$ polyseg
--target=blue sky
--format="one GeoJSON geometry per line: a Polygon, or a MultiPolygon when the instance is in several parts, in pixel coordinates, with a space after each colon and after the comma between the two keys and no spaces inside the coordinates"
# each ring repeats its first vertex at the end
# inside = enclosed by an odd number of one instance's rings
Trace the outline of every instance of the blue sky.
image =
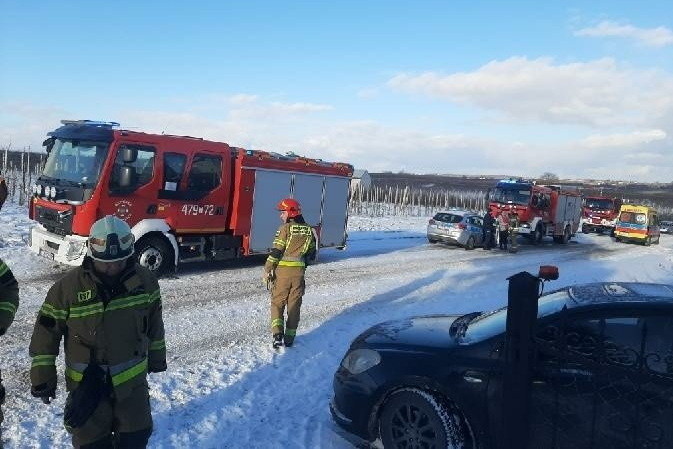
{"type": "Polygon", "coordinates": [[[269,1],[129,2],[0,0],[0,147],[38,148],[46,133],[66,118],[118,121],[124,128],[203,137],[249,148],[285,152],[350,163],[370,171],[537,176],[549,171],[563,177],[673,182],[673,9],[667,1],[518,2],[382,1],[269,1]]]}

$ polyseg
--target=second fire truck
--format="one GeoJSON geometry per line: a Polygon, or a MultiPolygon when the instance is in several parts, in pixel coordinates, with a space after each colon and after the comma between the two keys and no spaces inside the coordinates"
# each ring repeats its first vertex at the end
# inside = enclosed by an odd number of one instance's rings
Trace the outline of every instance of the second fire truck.
{"type": "Polygon", "coordinates": [[[520,226],[513,232],[530,238],[534,244],[540,244],[544,236],[551,236],[556,243],[566,243],[575,235],[579,228],[582,210],[581,197],[578,189],[559,186],[538,185],[530,181],[519,179],[506,179],[498,182],[489,195],[489,209],[497,215],[503,211],[516,211],[519,218],[520,226]]]}
{"type": "Polygon", "coordinates": [[[583,212],[581,228],[583,233],[588,233],[593,232],[602,233],[606,232],[614,235],[616,221],[622,201],[619,199],[600,196],[585,196],[583,202],[583,212]]]}

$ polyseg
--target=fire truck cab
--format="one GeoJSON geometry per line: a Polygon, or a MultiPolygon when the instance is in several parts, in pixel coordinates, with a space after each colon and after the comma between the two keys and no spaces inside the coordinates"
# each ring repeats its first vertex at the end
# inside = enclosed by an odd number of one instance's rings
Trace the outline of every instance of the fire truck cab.
{"type": "Polygon", "coordinates": [[[270,251],[275,231],[280,223],[275,206],[283,197],[293,197],[301,203],[303,216],[315,228],[320,247],[345,247],[349,180],[353,170],[351,165],[261,151],[246,150],[223,143],[185,136],[160,135],[120,129],[118,122],[64,121],[44,142],[48,155],[43,172],[33,187],[29,216],[38,223],[30,232],[30,248],[43,256],[65,264],[80,265],[86,253],[86,242],[92,223],[106,215],[115,215],[128,222],[136,239],[135,253],[139,263],[159,274],[166,273],[182,262],[228,259],[270,251]]]}
{"type": "Polygon", "coordinates": [[[581,197],[577,189],[558,186],[550,186],[538,185],[530,181],[519,179],[504,179],[497,183],[495,189],[489,193],[489,207],[494,217],[505,211],[516,211],[520,224],[518,228],[510,231],[530,238],[534,244],[540,244],[544,236],[551,236],[556,243],[567,243],[576,233],[579,227],[581,214],[581,197]]]}

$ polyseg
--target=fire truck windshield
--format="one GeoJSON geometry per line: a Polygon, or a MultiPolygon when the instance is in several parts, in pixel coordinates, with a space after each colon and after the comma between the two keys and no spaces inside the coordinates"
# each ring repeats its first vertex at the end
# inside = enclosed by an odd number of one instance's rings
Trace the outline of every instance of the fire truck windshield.
{"type": "Polygon", "coordinates": [[[585,204],[589,209],[594,210],[613,210],[613,202],[611,199],[603,198],[587,198],[585,204]]]}
{"type": "Polygon", "coordinates": [[[58,180],[74,182],[80,184],[88,184],[92,185],[96,183],[100,174],[101,168],[106,158],[109,146],[109,144],[100,142],[90,142],[56,139],[55,143],[47,159],[43,173],[43,175],[58,180]]]}
{"type": "Polygon", "coordinates": [[[498,186],[495,190],[493,194],[492,200],[501,203],[508,204],[508,203],[520,205],[528,205],[531,198],[531,189],[520,186],[505,186],[507,187],[498,186]]]}

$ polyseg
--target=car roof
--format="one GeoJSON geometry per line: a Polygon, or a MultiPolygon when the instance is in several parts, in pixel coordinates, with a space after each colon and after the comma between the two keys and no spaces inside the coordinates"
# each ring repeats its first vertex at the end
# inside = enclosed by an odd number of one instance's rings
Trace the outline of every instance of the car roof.
{"type": "Polygon", "coordinates": [[[462,209],[451,209],[447,210],[441,210],[436,212],[435,215],[438,214],[450,214],[463,216],[470,215],[478,215],[476,212],[468,210],[462,209]]]}
{"type": "Polygon", "coordinates": [[[633,282],[600,282],[572,286],[564,288],[568,294],[568,298],[566,302],[568,307],[578,307],[608,303],[650,303],[654,302],[661,303],[673,306],[673,285],[664,284],[633,282]]]}

